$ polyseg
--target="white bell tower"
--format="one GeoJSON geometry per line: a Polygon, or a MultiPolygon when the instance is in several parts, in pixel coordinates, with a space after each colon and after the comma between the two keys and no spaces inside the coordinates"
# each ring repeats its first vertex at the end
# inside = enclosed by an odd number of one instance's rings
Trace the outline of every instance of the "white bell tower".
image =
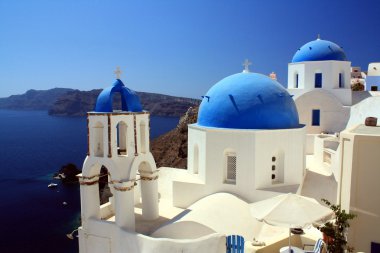
{"type": "Polygon", "coordinates": [[[135,231],[135,215],[134,206],[141,203],[142,209],[142,219],[147,220],[153,220],[159,218],[158,199],[158,173],[155,162],[149,147],[149,112],[143,111],[137,94],[125,86],[119,78],[120,70],[115,71],[118,78],[112,86],[105,89],[98,95],[95,111],[87,113],[88,143],[88,153],[83,165],[82,174],[78,175],[80,183],[82,228],[80,228],[80,244],[87,245],[87,234],[102,236],[99,226],[102,222],[113,223],[117,228],[135,231]],[[100,205],[98,184],[101,166],[107,167],[109,186],[113,195],[106,204],[100,205]],[[122,110],[113,110],[113,97],[114,93],[120,93],[122,110]],[[94,226],[94,222],[99,225],[94,226]]]}

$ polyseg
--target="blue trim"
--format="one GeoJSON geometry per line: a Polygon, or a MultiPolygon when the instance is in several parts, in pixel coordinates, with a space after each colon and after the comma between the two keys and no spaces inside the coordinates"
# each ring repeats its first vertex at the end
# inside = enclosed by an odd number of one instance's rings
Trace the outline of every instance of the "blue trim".
{"type": "Polygon", "coordinates": [[[315,88],[322,88],[322,73],[315,73],[315,88]]]}
{"type": "Polygon", "coordinates": [[[313,109],[312,112],[312,126],[320,126],[320,110],[318,109],[313,109]]]}
{"type": "Polygon", "coordinates": [[[142,107],[138,96],[135,91],[131,90],[124,86],[123,82],[119,79],[117,79],[113,86],[106,88],[99,94],[95,107],[95,112],[112,112],[113,110],[112,106],[113,98],[114,93],[117,92],[121,94],[122,109],[123,111],[140,112],[142,111],[142,107]]]}

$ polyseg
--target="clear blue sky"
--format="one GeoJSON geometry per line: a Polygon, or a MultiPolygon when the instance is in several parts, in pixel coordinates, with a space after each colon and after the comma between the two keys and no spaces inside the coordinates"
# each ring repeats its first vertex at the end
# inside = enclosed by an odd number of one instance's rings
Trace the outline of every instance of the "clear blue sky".
{"type": "Polygon", "coordinates": [[[307,42],[315,39],[319,32],[322,38],[335,42],[342,46],[353,65],[366,69],[369,62],[380,61],[380,0],[357,1],[333,0],[158,0],[106,0],[32,0],[0,0],[0,97],[23,93],[29,89],[47,89],[55,87],[65,87],[87,90],[106,87],[112,84],[115,77],[113,73],[116,66],[120,66],[123,71],[122,79],[127,86],[135,90],[153,92],[190,97],[201,97],[214,83],[227,76],[242,71],[241,63],[247,58],[253,62],[252,71],[267,74],[274,70],[278,75],[279,81],[286,86],[287,74],[287,65],[298,48],[307,42]]]}

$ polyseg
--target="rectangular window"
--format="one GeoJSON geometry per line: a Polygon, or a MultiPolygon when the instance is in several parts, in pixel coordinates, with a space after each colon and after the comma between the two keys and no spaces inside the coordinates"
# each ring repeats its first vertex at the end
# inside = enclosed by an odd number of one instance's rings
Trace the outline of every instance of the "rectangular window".
{"type": "Polygon", "coordinates": [[[322,88],[322,73],[315,73],[315,88],[322,88]]]}
{"type": "Polygon", "coordinates": [[[340,73],[339,76],[339,88],[344,88],[343,79],[342,73],[340,73]]]}
{"type": "Polygon", "coordinates": [[[371,91],[378,91],[378,86],[371,86],[371,91]]]}
{"type": "Polygon", "coordinates": [[[299,76],[300,75],[296,74],[295,79],[295,88],[298,88],[299,84],[299,76]]]}
{"type": "Polygon", "coordinates": [[[318,109],[314,110],[312,110],[312,126],[320,126],[320,110],[318,109]]]}
{"type": "Polygon", "coordinates": [[[227,153],[226,165],[227,169],[226,174],[226,183],[235,183],[236,181],[236,154],[230,154],[232,153],[228,154],[227,153]]]}
{"type": "Polygon", "coordinates": [[[380,252],[380,243],[372,242],[371,243],[371,253],[373,253],[380,252]]]}

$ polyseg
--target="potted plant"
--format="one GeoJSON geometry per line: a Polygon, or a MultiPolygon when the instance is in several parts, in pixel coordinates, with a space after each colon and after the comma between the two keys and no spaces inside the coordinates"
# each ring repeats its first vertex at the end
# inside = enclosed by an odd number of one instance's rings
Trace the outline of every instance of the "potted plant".
{"type": "Polygon", "coordinates": [[[349,252],[353,252],[353,247],[348,246],[346,236],[346,231],[349,226],[350,228],[349,221],[355,218],[357,216],[354,214],[346,213],[346,211],[341,209],[341,205],[335,205],[325,199],[321,199],[334,213],[335,217],[336,218],[332,221],[327,222],[318,228],[323,234],[325,243],[327,244],[327,248],[328,252],[335,253],[344,253],[346,249],[348,253],[349,252]]]}

